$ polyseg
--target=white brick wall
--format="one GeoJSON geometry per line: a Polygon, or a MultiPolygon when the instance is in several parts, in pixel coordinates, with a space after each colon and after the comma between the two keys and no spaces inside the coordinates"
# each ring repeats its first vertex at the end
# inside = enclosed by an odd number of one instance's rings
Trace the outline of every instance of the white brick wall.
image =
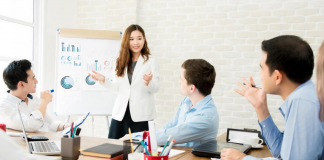
{"type": "MultiPolygon", "coordinates": [[[[180,93],[178,82],[180,71],[180,67],[183,61],[190,58],[201,58],[205,59],[214,65],[217,73],[215,86],[212,93],[215,102],[220,116],[219,134],[225,132],[227,128],[242,128],[246,127],[259,129],[256,113],[251,105],[242,97],[233,91],[238,81],[243,77],[253,76],[257,84],[260,84],[259,73],[259,63],[262,53],[260,48],[262,40],[285,34],[292,34],[300,36],[308,41],[316,54],[319,46],[323,40],[324,32],[324,1],[307,0],[293,1],[277,0],[269,1],[251,0],[247,1],[235,0],[166,0],[162,1],[156,0],[78,0],[78,27],[88,29],[103,29],[124,31],[130,24],[137,23],[143,27],[147,35],[148,44],[153,54],[159,58],[161,83],[161,89],[155,96],[158,115],[156,121],[159,128],[175,113],[183,97],[180,93]]],[[[282,102],[281,98],[277,96],[268,96],[269,108],[275,122],[282,131],[284,127],[284,122],[278,108],[282,102]]],[[[95,121],[95,136],[107,137],[105,118],[98,117],[95,121]]]]}

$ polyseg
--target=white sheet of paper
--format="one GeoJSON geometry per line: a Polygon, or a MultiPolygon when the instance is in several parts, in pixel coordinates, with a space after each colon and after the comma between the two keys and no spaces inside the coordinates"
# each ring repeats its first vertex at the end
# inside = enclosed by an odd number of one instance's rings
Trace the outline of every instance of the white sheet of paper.
{"type": "Polygon", "coordinates": [[[252,137],[258,137],[258,133],[249,132],[239,131],[230,131],[228,139],[229,137],[230,141],[231,142],[238,143],[242,143],[244,142],[244,138],[245,136],[252,137]]]}
{"type": "MultiPolygon", "coordinates": [[[[23,136],[23,133],[21,132],[6,132],[6,134],[12,137],[19,137],[23,136]]],[[[29,135],[29,133],[26,133],[26,135],[29,135]]]]}
{"type": "MultiPolygon", "coordinates": [[[[169,158],[173,157],[180,154],[184,153],[186,151],[182,150],[172,149],[170,151],[169,158]]],[[[158,148],[158,152],[160,152],[164,149],[161,147],[160,147],[158,148]]]]}

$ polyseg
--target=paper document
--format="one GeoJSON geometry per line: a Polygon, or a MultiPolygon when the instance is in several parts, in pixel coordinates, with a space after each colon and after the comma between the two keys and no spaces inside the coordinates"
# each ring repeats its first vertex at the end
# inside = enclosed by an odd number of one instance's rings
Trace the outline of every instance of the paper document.
{"type": "MultiPolygon", "coordinates": [[[[76,126],[77,127],[81,125],[86,119],[89,115],[90,113],[89,111],[88,113],[80,118],[76,121],[72,122],[74,123],[74,128],[76,126]]],[[[68,134],[70,131],[70,127],[68,127],[64,129],[61,133],[62,134],[68,134]]]]}
{"type": "MultiPolygon", "coordinates": [[[[169,158],[173,157],[180,154],[185,153],[185,150],[183,150],[171,149],[169,154],[169,158]]],[[[160,147],[158,148],[158,152],[160,152],[164,149],[161,147],[160,147]]]]}
{"type": "MultiPolygon", "coordinates": [[[[6,134],[12,137],[20,137],[24,135],[22,132],[6,132],[6,134]]],[[[27,136],[29,133],[26,133],[27,136]]]]}

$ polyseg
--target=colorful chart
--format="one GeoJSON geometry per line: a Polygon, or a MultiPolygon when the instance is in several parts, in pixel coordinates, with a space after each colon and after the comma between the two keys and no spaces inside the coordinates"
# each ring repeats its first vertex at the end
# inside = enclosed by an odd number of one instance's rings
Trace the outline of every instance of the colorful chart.
{"type": "Polygon", "coordinates": [[[70,76],[66,76],[62,78],[61,81],[61,86],[66,89],[70,89],[74,86],[74,82],[73,78],[70,77],[70,76]]]}
{"type": "Polygon", "coordinates": [[[98,60],[94,60],[94,64],[93,62],[91,63],[87,63],[87,71],[95,70],[96,71],[101,71],[102,70],[101,67],[102,69],[101,64],[98,64],[98,60]]]}
{"type": "Polygon", "coordinates": [[[105,66],[109,66],[110,64],[110,62],[106,60],[104,63],[105,66]]]}
{"type": "Polygon", "coordinates": [[[88,85],[93,85],[97,82],[93,79],[88,75],[85,80],[88,85]]]}

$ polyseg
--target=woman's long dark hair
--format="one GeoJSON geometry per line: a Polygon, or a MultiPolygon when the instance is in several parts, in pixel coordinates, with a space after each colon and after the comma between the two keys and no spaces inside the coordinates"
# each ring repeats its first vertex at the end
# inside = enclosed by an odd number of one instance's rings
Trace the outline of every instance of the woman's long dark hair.
{"type": "Polygon", "coordinates": [[[115,69],[117,77],[123,77],[125,73],[126,67],[128,67],[127,73],[128,72],[129,74],[132,70],[132,54],[130,48],[130,37],[132,32],[137,30],[141,32],[143,34],[144,42],[143,48],[141,50],[141,55],[144,59],[144,63],[145,62],[149,59],[149,55],[151,55],[146,39],[144,30],[138,25],[132,24],[134,25],[130,25],[126,30],[123,36],[121,47],[120,51],[119,56],[116,61],[116,69],[115,69]]]}

